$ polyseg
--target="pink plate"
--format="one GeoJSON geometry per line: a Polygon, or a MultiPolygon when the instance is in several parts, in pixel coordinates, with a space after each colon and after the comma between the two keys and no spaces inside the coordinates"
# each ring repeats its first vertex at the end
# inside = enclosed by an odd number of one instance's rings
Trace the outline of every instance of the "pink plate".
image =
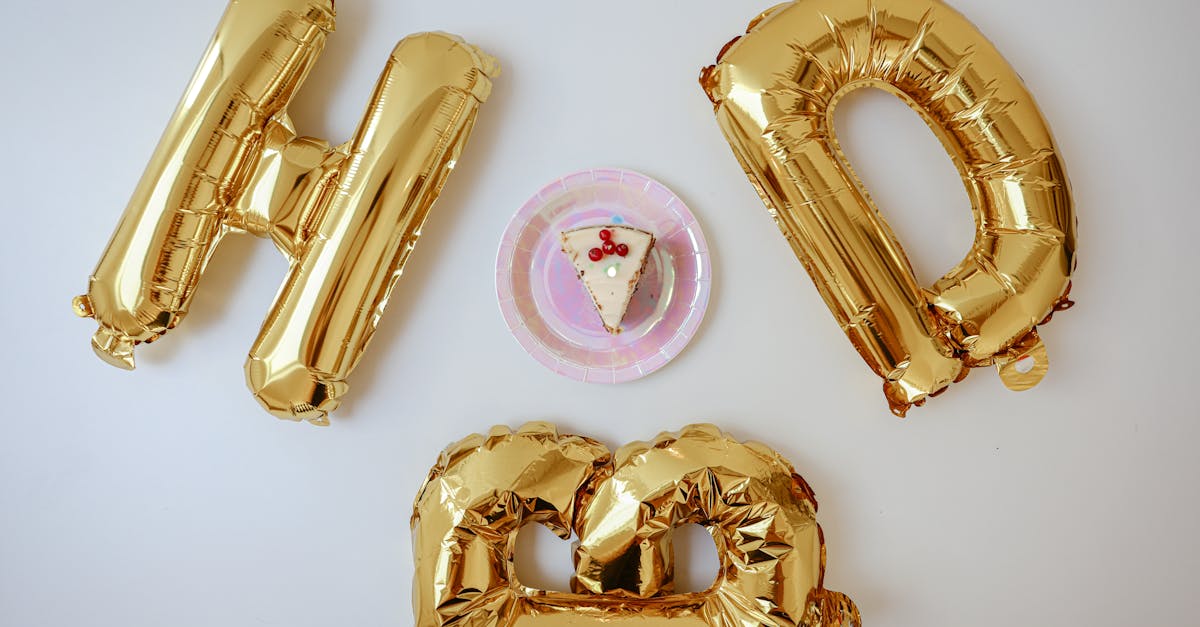
{"type": "Polygon", "coordinates": [[[521,346],[538,361],[559,374],[584,382],[618,383],[635,380],[657,370],[682,351],[700,326],[710,294],[711,269],[705,238],[694,216],[677,196],[660,183],[633,171],[614,169],[596,169],[571,174],[546,186],[518,210],[506,229],[498,252],[496,281],[500,307],[506,323],[521,346]],[[609,223],[626,224],[652,232],[657,239],[621,327],[623,332],[612,336],[605,330],[587,292],[561,248],[560,233],[571,228],[609,223]]]}

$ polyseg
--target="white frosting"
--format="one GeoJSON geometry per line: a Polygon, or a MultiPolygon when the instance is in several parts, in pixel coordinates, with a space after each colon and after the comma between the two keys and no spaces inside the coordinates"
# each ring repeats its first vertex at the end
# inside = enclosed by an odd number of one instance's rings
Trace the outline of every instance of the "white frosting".
{"type": "Polygon", "coordinates": [[[651,233],[625,226],[603,225],[570,230],[562,233],[563,252],[567,254],[591,296],[606,329],[611,333],[618,333],[629,303],[634,292],[655,239],[651,233]],[[599,262],[592,262],[588,252],[603,245],[598,233],[605,228],[612,233],[612,241],[616,244],[625,244],[630,249],[625,257],[614,254],[605,255],[599,262]]]}

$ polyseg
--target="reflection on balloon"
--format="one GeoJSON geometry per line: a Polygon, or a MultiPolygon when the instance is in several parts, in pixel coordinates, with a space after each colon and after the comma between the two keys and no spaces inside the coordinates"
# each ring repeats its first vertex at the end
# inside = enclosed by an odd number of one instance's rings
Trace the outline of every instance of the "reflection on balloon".
{"type": "Polygon", "coordinates": [[[279,417],[324,424],[346,390],[346,379],[363,353],[432,205],[455,164],[498,70],[495,60],[455,36],[430,32],[405,38],[393,49],[352,140],[338,146],[296,133],[285,110],[322,50],[334,23],[333,0],[259,0],[255,2],[231,2],[198,69],[165,132],[83,296],[75,298],[75,311],[100,323],[91,343],[98,356],[119,368],[134,368],[133,347],[156,340],[184,318],[207,262],[224,234],[241,231],[272,239],[292,264],[245,365],[248,384],[262,405],[279,417]]]}
{"type": "Polygon", "coordinates": [[[763,444],[737,442],[712,425],[696,425],[623,447],[614,454],[591,438],[562,434],[548,423],[530,423],[514,432],[502,426],[467,438],[444,451],[416,499],[413,518],[415,624],[424,627],[451,625],[501,625],[547,627],[625,624],[702,627],[741,625],[825,627],[861,625],[857,610],[847,596],[824,589],[825,546],[812,490],[784,458],[763,444]],[[562,537],[578,536],[572,593],[535,590],[517,581],[512,557],[518,532],[524,524],[543,524],[562,537]],[[714,539],[721,562],[716,581],[706,592],[673,594],[673,529],[692,522],[706,527],[714,539]]]}
{"type": "Polygon", "coordinates": [[[1005,384],[1018,391],[1035,386],[1047,370],[1046,352],[1035,328],[1069,305],[1070,276],[1075,266],[1075,222],[1068,179],[1046,122],[1016,72],[971,23],[938,0],[795,0],[768,10],[753,21],[745,35],[725,45],[716,64],[701,71],[701,83],[714,104],[718,122],[739,161],[854,346],[884,382],[885,396],[898,416],[966,376],[969,367],[996,365],[1005,384]],[[977,225],[975,243],[965,259],[929,289],[918,285],[903,250],[846,161],[834,136],[832,112],[843,95],[863,87],[876,87],[896,95],[920,113],[953,157],[971,197],[977,225]]]}

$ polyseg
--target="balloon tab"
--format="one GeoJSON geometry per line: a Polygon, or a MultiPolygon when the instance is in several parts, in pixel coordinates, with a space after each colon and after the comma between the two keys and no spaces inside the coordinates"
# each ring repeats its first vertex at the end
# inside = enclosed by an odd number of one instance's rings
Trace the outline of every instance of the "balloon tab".
{"type": "Polygon", "coordinates": [[[94,313],[90,299],[85,295],[79,295],[74,298],[72,302],[73,311],[78,316],[82,318],[89,318],[93,317],[94,313]]]}
{"type": "Polygon", "coordinates": [[[996,365],[1000,378],[1007,388],[1014,391],[1024,391],[1035,387],[1045,376],[1048,371],[1048,356],[1046,348],[1036,331],[1032,331],[1019,347],[1015,347],[1009,353],[1009,357],[996,356],[996,365]]]}

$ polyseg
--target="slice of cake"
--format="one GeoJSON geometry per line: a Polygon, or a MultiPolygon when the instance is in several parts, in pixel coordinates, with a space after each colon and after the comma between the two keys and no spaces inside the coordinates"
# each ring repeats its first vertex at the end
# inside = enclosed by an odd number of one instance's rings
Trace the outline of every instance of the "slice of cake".
{"type": "Polygon", "coordinates": [[[562,250],[569,258],[592,298],[605,328],[612,334],[620,333],[620,326],[655,241],[651,233],[631,227],[618,225],[601,225],[574,229],[561,233],[562,250]]]}

